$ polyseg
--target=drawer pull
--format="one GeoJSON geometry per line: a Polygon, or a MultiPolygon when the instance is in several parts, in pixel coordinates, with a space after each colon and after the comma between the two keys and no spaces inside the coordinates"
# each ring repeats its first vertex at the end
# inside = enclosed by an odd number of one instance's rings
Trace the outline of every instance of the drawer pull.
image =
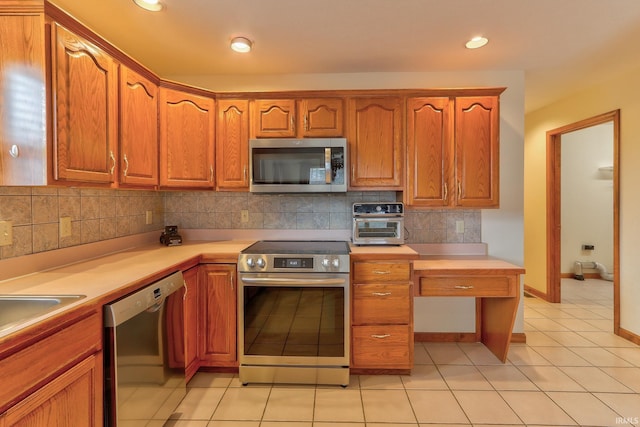
{"type": "Polygon", "coordinates": [[[454,287],[455,289],[466,290],[472,289],[475,287],[471,285],[455,285],[454,287]]]}
{"type": "Polygon", "coordinates": [[[373,274],[382,275],[386,275],[392,273],[388,270],[384,271],[385,270],[373,270],[372,272],[373,274]]]}
{"type": "Polygon", "coordinates": [[[391,292],[372,292],[372,295],[377,296],[387,296],[391,295],[391,292]]]}
{"type": "Polygon", "coordinates": [[[387,338],[391,336],[390,334],[372,334],[371,337],[374,338],[379,339],[383,339],[387,338]]]}

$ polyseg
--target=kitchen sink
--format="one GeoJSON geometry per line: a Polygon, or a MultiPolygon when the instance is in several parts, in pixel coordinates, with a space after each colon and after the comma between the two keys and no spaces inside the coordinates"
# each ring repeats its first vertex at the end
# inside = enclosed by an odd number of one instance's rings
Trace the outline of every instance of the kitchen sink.
{"type": "Polygon", "coordinates": [[[0,295],[0,332],[13,327],[19,324],[40,316],[82,299],[86,295],[0,295]]]}

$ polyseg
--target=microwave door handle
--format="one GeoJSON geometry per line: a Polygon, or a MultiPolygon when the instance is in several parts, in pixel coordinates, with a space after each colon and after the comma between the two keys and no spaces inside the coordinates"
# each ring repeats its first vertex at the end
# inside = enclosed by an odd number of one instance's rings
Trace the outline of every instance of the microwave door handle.
{"type": "Polygon", "coordinates": [[[326,146],[325,151],[325,183],[327,184],[331,184],[332,180],[331,159],[331,148],[326,146]]]}

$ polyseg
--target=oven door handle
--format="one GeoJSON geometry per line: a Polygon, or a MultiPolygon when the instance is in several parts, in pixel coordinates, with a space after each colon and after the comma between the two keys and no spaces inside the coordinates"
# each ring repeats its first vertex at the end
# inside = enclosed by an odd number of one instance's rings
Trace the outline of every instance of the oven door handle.
{"type": "Polygon", "coordinates": [[[260,277],[255,278],[242,277],[241,281],[246,284],[263,285],[284,285],[288,286],[295,285],[336,285],[342,285],[347,283],[345,279],[339,278],[327,278],[315,279],[311,278],[307,279],[293,278],[260,277]]]}

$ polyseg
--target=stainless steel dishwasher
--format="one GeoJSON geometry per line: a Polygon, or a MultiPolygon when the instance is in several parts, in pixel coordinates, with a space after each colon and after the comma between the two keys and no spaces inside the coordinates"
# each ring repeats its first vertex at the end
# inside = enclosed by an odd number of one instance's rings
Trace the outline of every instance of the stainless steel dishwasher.
{"type": "Polygon", "coordinates": [[[177,292],[185,285],[182,273],[177,272],[125,297],[104,306],[105,336],[105,426],[146,425],[150,421],[158,422],[167,420],[186,394],[184,366],[184,343],[183,292],[177,292]]]}

